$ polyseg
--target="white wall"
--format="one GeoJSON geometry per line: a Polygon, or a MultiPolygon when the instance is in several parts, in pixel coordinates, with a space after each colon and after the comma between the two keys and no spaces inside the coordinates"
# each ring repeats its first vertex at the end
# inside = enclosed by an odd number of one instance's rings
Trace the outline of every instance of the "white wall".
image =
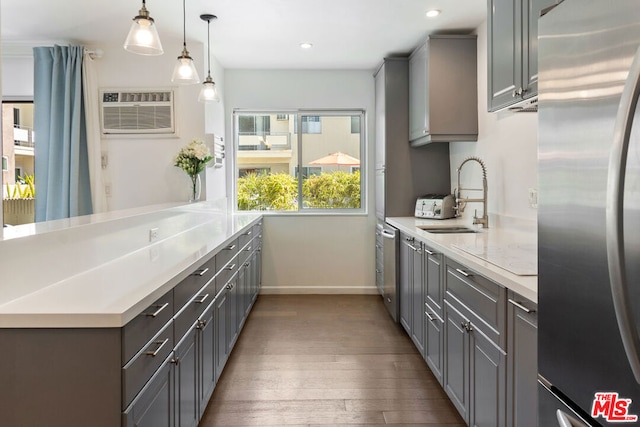
{"type": "MultiPolygon", "coordinates": [[[[263,292],[280,293],[375,293],[375,262],[374,243],[375,213],[373,207],[373,189],[371,184],[367,190],[368,215],[342,216],[316,215],[311,216],[277,215],[267,216],[264,221],[263,275],[263,292]]],[[[372,71],[296,71],[274,70],[225,70],[225,108],[227,124],[227,148],[232,149],[232,113],[234,108],[255,109],[328,108],[363,108],[367,113],[367,175],[373,177],[374,82],[372,71]]],[[[232,167],[227,174],[229,192],[234,179],[232,167]]]]}
{"type": "MultiPolygon", "coordinates": [[[[479,157],[486,163],[488,186],[488,212],[498,216],[497,220],[522,220],[535,222],[537,211],[528,205],[528,188],[537,188],[537,113],[515,113],[507,112],[487,113],[487,30],[486,22],[477,29],[478,39],[478,94],[479,136],[477,142],[462,142],[450,143],[450,157],[452,190],[457,184],[457,168],[466,157],[473,156],[479,157]]],[[[462,187],[481,188],[481,177],[480,168],[474,162],[465,164],[461,178],[462,187]]],[[[472,203],[467,206],[464,216],[471,218],[476,208],[479,216],[483,208],[481,204],[472,203]]],[[[475,192],[464,194],[474,197],[481,195],[475,192]]]]}
{"type": "MultiPolygon", "coordinates": [[[[108,167],[103,171],[106,184],[110,186],[111,195],[107,199],[108,210],[116,210],[168,202],[187,202],[189,197],[189,178],[183,171],[173,165],[173,158],[182,146],[194,138],[205,139],[205,132],[223,135],[225,131],[224,124],[223,104],[205,106],[197,101],[200,85],[176,86],[171,83],[171,76],[176,59],[182,48],[182,44],[178,39],[174,42],[163,40],[164,55],[154,57],[135,55],[125,51],[120,44],[116,45],[85,46],[90,49],[99,49],[103,51],[103,57],[95,62],[100,87],[133,88],[176,87],[176,121],[178,128],[178,137],[131,137],[103,138],[101,151],[108,155],[108,167]]],[[[3,74],[2,86],[4,96],[13,99],[33,99],[33,60],[30,47],[24,47],[17,53],[3,56],[2,64],[3,74]]],[[[224,169],[207,168],[202,199],[213,200],[226,196],[225,191],[224,169]]],[[[206,46],[192,42],[189,47],[203,81],[206,76],[206,46]]],[[[212,55],[212,75],[222,93],[224,84],[224,70],[212,55]]]]}

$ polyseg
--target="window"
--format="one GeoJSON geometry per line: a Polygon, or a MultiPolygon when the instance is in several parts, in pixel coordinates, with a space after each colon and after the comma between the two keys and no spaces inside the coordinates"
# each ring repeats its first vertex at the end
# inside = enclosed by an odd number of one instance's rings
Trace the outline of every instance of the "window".
{"type": "Polygon", "coordinates": [[[363,111],[341,110],[304,112],[298,111],[263,113],[255,113],[238,110],[234,112],[234,139],[236,146],[236,172],[235,191],[237,210],[304,212],[342,212],[363,211],[364,189],[363,178],[360,172],[364,155],[363,111]],[[268,133],[262,132],[266,127],[268,123],[268,133]]]}
{"type": "Polygon", "coordinates": [[[8,171],[8,157],[6,156],[2,156],[2,171],[8,171]]]}

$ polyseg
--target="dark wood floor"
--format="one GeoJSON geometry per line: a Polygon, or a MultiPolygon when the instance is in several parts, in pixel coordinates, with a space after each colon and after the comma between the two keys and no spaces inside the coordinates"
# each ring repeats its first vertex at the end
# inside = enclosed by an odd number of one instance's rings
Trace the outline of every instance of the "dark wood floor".
{"type": "Polygon", "coordinates": [[[300,426],[383,425],[464,426],[464,423],[406,334],[388,315],[379,296],[264,295],[259,297],[229,360],[199,427],[224,426],[300,426]]]}

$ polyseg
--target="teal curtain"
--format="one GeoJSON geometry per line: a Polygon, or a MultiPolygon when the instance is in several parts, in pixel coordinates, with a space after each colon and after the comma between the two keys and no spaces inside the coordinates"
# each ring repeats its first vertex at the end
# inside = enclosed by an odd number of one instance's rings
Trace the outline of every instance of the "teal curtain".
{"type": "Polygon", "coordinates": [[[84,48],[80,46],[34,47],[34,120],[35,142],[35,183],[36,187],[35,218],[36,222],[72,217],[92,213],[86,130],[82,90],[82,65],[84,48]]]}

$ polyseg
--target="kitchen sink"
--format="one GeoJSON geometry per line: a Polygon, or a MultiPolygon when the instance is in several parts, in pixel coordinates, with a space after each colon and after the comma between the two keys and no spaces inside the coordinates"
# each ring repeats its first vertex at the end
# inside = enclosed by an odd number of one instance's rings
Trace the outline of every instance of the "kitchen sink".
{"type": "Polygon", "coordinates": [[[444,234],[467,233],[476,233],[480,231],[480,230],[474,228],[470,228],[465,226],[450,226],[446,227],[440,226],[418,226],[418,228],[427,232],[437,234],[444,234]]]}

